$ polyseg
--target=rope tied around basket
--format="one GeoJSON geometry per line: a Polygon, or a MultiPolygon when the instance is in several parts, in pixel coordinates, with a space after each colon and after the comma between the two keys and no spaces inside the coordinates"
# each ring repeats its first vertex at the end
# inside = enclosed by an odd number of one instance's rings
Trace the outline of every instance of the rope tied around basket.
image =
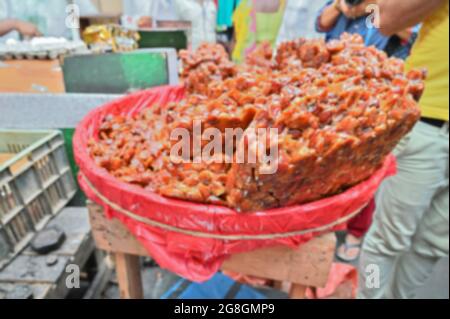
{"type": "Polygon", "coordinates": [[[102,202],[110,207],[114,210],[132,219],[147,225],[159,228],[165,230],[192,236],[194,237],[227,240],[263,240],[284,238],[308,234],[310,233],[321,232],[331,229],[336,226],[344,223],[356,216],[366,205],[345,216],[340,218],[329,224],[313,228],[287,232],[283,233],[274,233],[268,234],[248,235],[244,234],[234,235],[217,234],[198,231],[188,230],[170,225],[138,215],[128,210],[113,202],[98,191],[96,187],[91,182],[84,174],[80,172],[80,175],[92,191],[102,202]]]}

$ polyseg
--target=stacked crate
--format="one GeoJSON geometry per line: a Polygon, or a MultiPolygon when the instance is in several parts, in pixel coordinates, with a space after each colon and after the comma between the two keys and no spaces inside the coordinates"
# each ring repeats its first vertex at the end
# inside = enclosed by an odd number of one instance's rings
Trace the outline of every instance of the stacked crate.
{"type": "Polygon", "coordinates": [[[65,150],[63,137],[59,131],[30,131],[0,130],[0,266],[27,245],[35,233],[44,227],[48,221],[66,205],[75,194],[77,189],[65,150]]]}

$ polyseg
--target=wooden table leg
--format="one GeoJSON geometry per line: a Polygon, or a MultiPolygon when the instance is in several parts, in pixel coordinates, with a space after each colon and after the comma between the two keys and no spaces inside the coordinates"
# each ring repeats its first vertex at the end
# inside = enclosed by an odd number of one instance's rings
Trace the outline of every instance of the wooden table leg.
{"type": "Polygon", "coordinates": [[[275,280],[273,283],[273,288],[274,288],[281,291],[283,287],[283,281],[279,280],[275,280]]]}
{"type": "MultiPolygon", "coordinates": [[[[307,287],[326,287],[335,252],[336,240],[334,233],[329,233],[315,238],[295,249],[280,246],[265,248],[250,252],[235,254],[224,262],[222,270],[278,281],[274,286],[281,287],[283,291],[289,292],[290,298],[305,298],[307,287]]],[[[116,262],[117,274],[122,298],[142,298],[143,294],[138,256],[148,256],[148,252],[137,240],[120,221],[107,219],[101,206],[89,202],[88,207],[92,232],[98,248],[116,254],[116,262]]]]}
{"type": "Polygon", "coordinates": [[[289,297],[292,299],[304,299],[306,295],[306,286],[298,284],[292,284],[289,294],[289,297]]]}
{"type": "Polygon", "coordinates": [[[115,256],[116,269],[120,292],[120,297],[123,299],[143,299],[143,291],[139,258],[138,256],[120,253],[116,253],[115,256]]]}

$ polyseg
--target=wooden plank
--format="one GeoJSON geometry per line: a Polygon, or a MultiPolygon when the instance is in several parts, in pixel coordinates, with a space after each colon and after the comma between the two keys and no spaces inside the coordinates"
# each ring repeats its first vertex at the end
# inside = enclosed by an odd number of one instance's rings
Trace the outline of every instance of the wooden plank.
{"type": "Polygon", "coordinates": [[[17,154],[13,153],[0,153],[0,165],[1,165],[12,158],[17,154]]]}
{"type": "Polygon", "coordinates": [[[116,219],[109,220],[105,215],[102,207],[92,202],[88,202],[89,216],[92,232],[97,248],[114,253],[119,253],[143,256],[148,256],[148,253],[142,245],[137,240],[126,228],[121,222],[116,219]]]}
{"type": "MultiPolygon", "coordinates": [[[[315,238],[301,246],[296,250],[281,246],[267,248],[245,253],[234,255],[223,264],[222,269],[249,275],[281,281],[286,281],[307,286],[322,287],[326,285],[334,254],[336,242],[336,237],[332,232],[315,238]]],[[[108,220],[103,213],[101,206],[91,202],[88,205],[91,225],[95,241],[98,248],[111,252],[143,256],[149,255],[145,249],[125,227],[119,220],[108,220]]]]}
{"type": "Polygon", "coordinates": [[[117,253],[115,255],[116,268],[116,272],[119,285],[120,295],[122,299],[143,299],[143,291],[141,274],[139,257],[133,255],[117,253]]]}
{"type": "Polygon", "coordinates": [[[304,299],[306,296],[306,291],[307,287],[303,285],[295,284],[293,284],[291,288],[289,293],[289,297],[292,299],[304,299]]]}
{"type": "Polygon", "coordinates": [[[12,60],[3,62],[4,66],[0,67],[0,83],[3,83],[0,87],[0,92],[11,92],[34,93],[64,93],[65,91],[62,71],[58,60],[12,60]]]}
{"type": "MultiPolygon", "coordinates": [[[[23,168],[29,164],[29,161],[27,157],[24,157],[19,160],[15,161],[9,168],[12,174],[16,174],[22,170],[23,168]]],[[[18,154],[12,153],[0,153],[0,166],[15,157],[18,154]]]]}
{"type": "Polygon", "coordinates": [[[263,278],[269,278],[275,280],[291,282],[307,286],[322,287],[326,285],[334,256],[334,252],[336,243],[336,237],[332,232],[315,238],[302,245],[296,250],[281,246],[261,249],[254,251],[234,255],[224,262],[222,269],[249,275],[256,275],[263,278]]]}

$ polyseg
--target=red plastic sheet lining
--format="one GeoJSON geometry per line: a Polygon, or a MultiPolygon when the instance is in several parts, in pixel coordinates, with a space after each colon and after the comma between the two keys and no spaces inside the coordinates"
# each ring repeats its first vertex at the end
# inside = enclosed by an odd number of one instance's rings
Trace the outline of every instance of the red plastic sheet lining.
{"type": "MultiPolygon", "coordinates": [[[[195,203],[174,199],[166,198],[133,185],[122,182],[110,175],[105,169],[98,167],[88,153],[87,143],[91,137],[97,138],[99,126],[107,114],[132,116],[145,108],[181,100],[184,95],[184,88],[165,86],[135,93],[100,107],[92,111],[77,127],[73,142],[76,161],[80,168],[79,182],[81,187],[89,198],[103,206],[108,217],[118,219],[134,234],[160,266],[190,280],[199,282],[207,280],[218,271],[222,263],[229,255],[275,245],[284,245],[294,248],[324,231],[314,231],[299,235],[266,239],[252,239],[252,236],[279,234],[313,229],[334,223],[338,220],[344,219],[365,206],[374,195],[381,182],[388,176],[395,174],[396,168],[394,156],[388,156],[383,167],[368,180],[338,195],[307,204],[258,212],[240,214],[226,207],[195,203]],[[238,235],[251,236],[244,239],[208,238],[194,236],[149,225],[128,216],[112,208],[101,197],[106,198],[112,203],[134,214],[159,223],[181,229],[213,236],[233,236],[238,235]]],[[[344,229],[345,223],[330,227],[326,232],[344,229]]]]}

